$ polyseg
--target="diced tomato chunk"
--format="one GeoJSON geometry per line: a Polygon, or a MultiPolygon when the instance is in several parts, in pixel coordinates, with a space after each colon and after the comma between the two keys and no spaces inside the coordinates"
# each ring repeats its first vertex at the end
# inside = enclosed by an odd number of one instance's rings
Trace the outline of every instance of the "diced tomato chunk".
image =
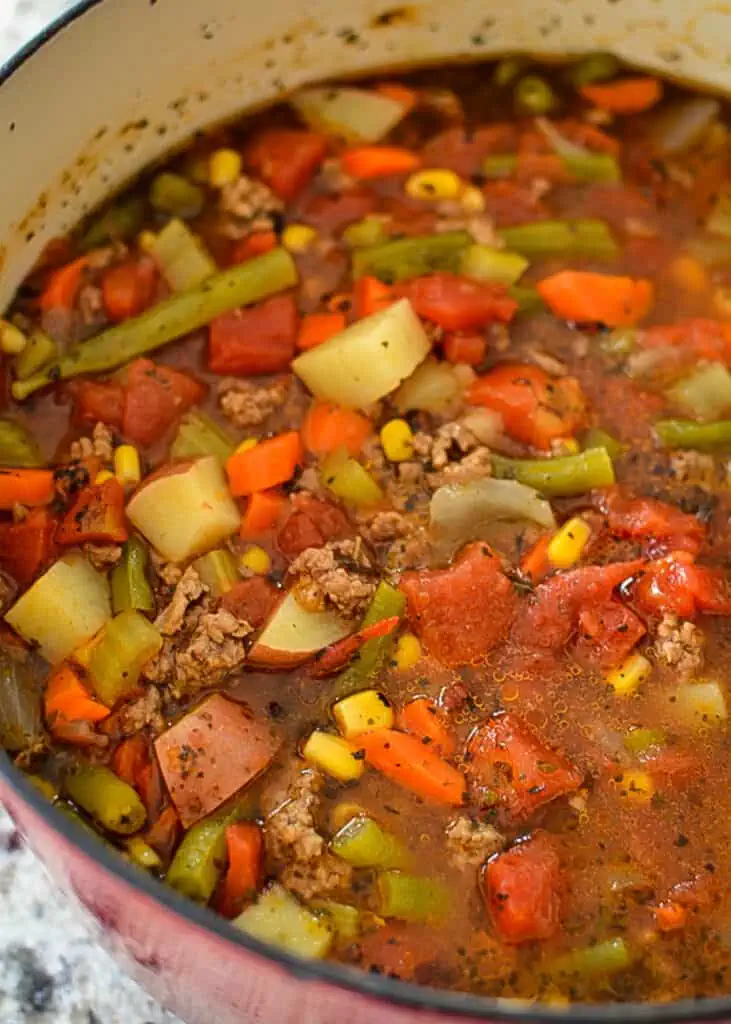
{"type": "Polygon", "coordinates": [[[659,542],[665,542],[664,546],[676,550],[683,550],[693,553],[698,551],[705,536],[705,526],[694,516],[683,512],[674,506],[658,500],[649,498],[626,498],[617,487],[607,490],[601,497],[600,506],[606,517],[608,529],[617,536],[637,538],[646,538],[653,549],[657,550],[659,542]]]}
{"type": "Polygon", "coordinates": [[[648,327],[639,333],[638,340],[641,347],[654,349],[669,347],[675,350],[682,358],[682,362],[692,365],[698,360],[720,361],[726,363],[731,362],[731,324],[711,319],[696,318],[669,325],[659,325],[648,327]]]}
{"type": "Polygon", "coordinates": [[[453,364],[465,364],[471,366],[477,366],[484,360],[487,347],[486,339],[480,334],[471,334],[451,333],[446,336],[443,342],[443,350],[445,358],[453,364]]]}
{"type": "Polygon", "coordinates": [[[691,554],[685,551],[676,551],[663,558],[647,563],[645,570],[635,586],[633,596],[638,605],[645,613],[658,615],[671,614],[688,619],[693,618],[697,613],[731,615],[731,587],[724,573],[720,570],[696,565],[691,554]]]}
{"type": "Polygon", "coordinates": [[[498,934],[504,942],[514,944],[548,939],[555,935],[560,925],[560,864],[557,852],[546,833],[540,832],[489,861],[482,880],[483,894],[498,934]]]}
{"type": "Polygon", "coordinates": [[[27,586],[53,558],[55,543],[56,522],[47,508],[38,508],[30,511],[25,519],[17,523],[0,523],[0,564],[4,570],[10,574],[20,586],[27,586]]]}
{"type": "Polygon", "coordinates": [[[617,601],[609,601],[599,605],[582,609],[579,614],[579,636],[573,652],[578,659],[604,670],[608,670],[620,664],[646,632],[643,622],[628,608],[617,601]]]}
{"type": "Polygon", "coordinates": [[[288,294],[274,297],[254,307],[234,311],[217,318],[211,323],[209,331],[209,367],[214,373],[243,375],[276,373],[287,370],[294,355],[298,328],[298,316],[296,302],[293,295],[288,294]]]}
{"type": "Polygon", "coordinates": [[[338,233],[350,224],[362,219],[372,212],[376,204],[376,195],[363,189],[358,189],[334,195],[308,195],[299,207],[298,219],[313,226],[319,231],[325,233],[338,233]]]}
{"type": "Polygon", "coordinates": [[[517,303],[508,295],[504,286],[485,284],[444,272],[439,272],[415,279],[400,285],[395,290],[397,294],[409,298],[418,315],[450,331],[466,331],[492,323],[508,323],[517,311],[517,303]]]}
{"type": "Polygon", "coordinates": [[[156,364],[147,359],[138,359],[128,367],[126,397],[123,421],[123,433],[131,440],[142,445],[149,445],[161,439],[183,412],[200,402],[205,392],[204,386],[192,376],[169,367],[156,364]]]}
{"type": "Polygon", "coordinates": [[[325,136],[302,130],[272,129],[264,132],[253,141],[246,154],[247,162],[251,169],[284,200],[291,200],[306,186],[323,160],[328,149],[328,141],[325,136]]]}
{"type": "Polygon", "coordinates": [[[401,577],[400,588],[407,597],[409,621],[432,655],[447,664],[465,664],[480,659],[507,636],[517,603],[517,597],[511,582],[504,574],[498,557],[485,543],[475,543],[466,548],[455,563],[447,569],[407,572],[401,577]]]}
{"type": "Polygon", "coordinates": [[[468,134],[464,128],[457,127],[448,129],[430,139],[422,149],[422,160],[425,167],[449,168],[464,177],[468,177],[480,171],[482,161],[487,155],[510,153],[516,152],[518,141],[518,130],[515,124],[508,122],[498,122],[481,128],[468,134]]]}
{"type": "Polygon", "coordinates": [[[82,419],[91,423],[102,422],[118,430],[122,429],[123,423],[125,400],[125,393],[122,385],[114,381],[102,382],[91,380],[81,380],[75,388],[75,404],[77,415],[82,419]]]}
{"type": "Polygon", "coordinates": [[[307,494],[294,495],[292,500],[293,510],[277,535],[277,545],[284,558],[293,559],[309,547],[321,547],[329,541],[343,539],[352,534],[352,528],[344,512],[328,502],[319,500],[307,494]]]}
{"type": "Polygon", "coordinates": [[[236,583],[221,599],[221,606],[240,620],[247,622],[256,629],[263,625],[273,611],[281,594],[271,582],[259,576],[255,576],[236,583]]]}
{"type": "Polygon", "coordinates": [[[157,270],[153,261],[148,258],[138,260],[128,260],[109,269],[102,278],[102,288],[104,304],[107,314],[112,321],[119,322],[138,315],[148,307],[154,299],[157,281],[157,270]]]}
{"type": "Polygon", "coordinates": [[[100,484],[93,484],[80,492],[73,506],[67,513],[59,527],[55,537],[60,545],[79,545],[85,543],[113,544],[126,542],[128,535],[124,516],[125,498],[123,488],[115,477],[100,484]]]}

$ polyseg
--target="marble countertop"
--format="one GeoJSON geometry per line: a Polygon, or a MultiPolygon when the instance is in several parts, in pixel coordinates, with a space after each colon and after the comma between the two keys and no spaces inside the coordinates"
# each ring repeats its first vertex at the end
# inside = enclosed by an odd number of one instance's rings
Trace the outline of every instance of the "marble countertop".
{"type": "MultiPolygon", "coordinates": [[[[62,895],[53,886],[42,867],[25,845],[4,811],[0,807],[0,1020],[5,1024],[183,1024],[160,1007],[120,971],[93,940],[62,895]]],[[[0,0],[0,65],[28,39],[62,11],[74,6],[75,0],[0,0]]]]}

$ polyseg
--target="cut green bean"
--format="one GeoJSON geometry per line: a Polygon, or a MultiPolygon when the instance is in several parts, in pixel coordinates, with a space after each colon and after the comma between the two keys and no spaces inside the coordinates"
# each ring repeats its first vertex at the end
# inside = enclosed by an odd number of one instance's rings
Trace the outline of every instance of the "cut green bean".
{"type": "Polygon", "coordinates": [[[274,883],[233,922],[235,926],[257,939],[279,947],[294,955],[308,959],[320,959],[326,956],[332,946],[333,934],[325,918],[313,913],[278,883],[274,883]]]}
{"type": "Polygon", "coordinates": [[[222,548],[207,553],[196,561],[194,565],[203,583],[207,586],[214,597],[218,599],[230,590],[241,578],[234,557],[228,549],[222,548]]]}
{"type": "Polygon", "coordinates": [[[225,463],[235,449],[235,444],[228,434],[217,425],[205,414],[199,411],[189,412],[183,419],[171,448],[172,459],[184,460],[209,455],[215,456],[221,463],[225,463]]]}
{"type": "Polygon", "coordinates": [[[548,497],[568,497],[583,494],[595,488],[606,487],[615,483],[613,464],[605,448],[589,449],[576,455],[547,459],[525,460],[510,459],[495,455],[492,459],[493,472],[497,478],[514,479],[533,488],[548,497]]]}
{"type": "Polygon", "coordinates": [[[135,790],[106,767],[88,764],[79,766],[70,773],[65,780],[65,789],[71,799],[97,823],[109,832],[122,835],[128,835],[139,831],[145,823],[146,817],[145,808],[135,790]]]}
{"type": "Polygon", "coordinates": [[[588,55],[570,66],[567,76],[569,81],[577,88],[597,82],[605,81],[615,76],[620,71],[620,63],[614,55],[600,52],[588,55]]]}
{"type": "Polygon", "coordinates": [[[618,247],[606,223],[596,219],[560,220],[548,220],[502,229],[499,233],[506,247],[529,258],[548,258],[564,256],[581,256],[603,260],[611,260],[618,256],[618,247]]]}
{"type": "Polygon", "coordinates": [[[615,183],[621,181],[621,170],[615,157],[609,154],[603,153],[588,152],[584,154],[560,154],[565,167],[569,173],[576,181],[584,183],[615,183]]]}
{"type": "Polygon", "coordinates": [[[149,196],[150,203],[158,211],[183,219],[191,219],[199,215],[205,203],[205,193],[203,189],[191,182],[183,176],[169,172],[162,172],[155,177],[151,184],[149,196]]]}
{"type": "Polygon", "coordinates": [[[528,286],[518,286],[514,285],[508,288],[509,295],[518,303],[518,312],[521,314],[532,314],[542,312],[545,308],[545,304],[542,298],[536,289],[528,286]]]}
{"type": "Polygon", "coordinates": [[[284,248],[276,248],[268,253],[217,274],[196,289],[172,296],[139,316],[119,324],[76,347],[68,354],[40,373],[13,384],[13,395],[18,401],[57,380],[89,373],[97,373],[112,370],[124,365],[132,359],[156,350],[164,345],[204,326],[217,317],[236,308],[252,304],[295,285],[298,279],[296,266],[290,254],[284,248]]]}
{"type": "Polygon", "coordinates": [[[447,915],[451,898],[448,889],[441,883],[433,879],[414,876],[397,871],[388,871],[379,875],[377,885],[379,903],[377,912],[384,917],[391,917],[410,922],[430,922],[437,923],[444,920],[447,915]]]}
{"type": "Polygon", "coordinates": [[[468,248],[464,253],[461,260],[460,273],[465,276],[481,282],[509,285],[515,284],[529,266],[529,261],[522,255],[486,245],[476,243],[468,248]]]}
{"type": "Polygon", "coordinates": [[[638,756],[646,753],[653,748],[662,747],[665,743],[667,738],[664,730],[641,727],[637,727],[626,733],[623,739],[623,746],[631,754],[638,756]]]}
{"type": "Polygon", "coordinates": [[[484,158],[481,169],[484,177],[490,180],[499,180],[511,178],[517,168],[518,162],[517,154],[509,153],[504,154],[492,154],[484,158]]]}
{"type": "MultiPolygon", "coordinates": [[[[385,636],[372,638],[365,642],[348,667],[335,679],[334,690],[336,696],[343,697],[363,688],[370,678],[389,657],[392,651],[394,642],[393,632],[385,636]]],[[[387,581],[380,581],[360,628],[371,626],[385,619],[403,616],[405,608],[405,596],[387,581]]]]}
{"type": "Polygon", "coordinates": [[[723,420],[712,423],[699,423],[692,421],[668,419],[656,422],[654,426],[654,430],[661,443],[666,447],[671,448],[707,451],[731,448],[731,420],[723,420]]]}
{"type": "Polygon", "coordinates": [[[331,850],[352,866],[358,868],[377,868],[384,870],[408,867],[411,860],[410,855],[401,842],[382,829],[373,819],[359,815],[350,819],[336,834],[331,841],[331,850]]]}
{"type": "Polygon", "coordinates": [[[389,241],[389,235],[384,218],[377,215],[371,215],[346,227],[342,236],[344,241],[352,248],[367,248],[381,245],[389,241]]]}
{"type": "Polygon", "coordinates": [[[146,570],[148,559],[148,548],[140,538],[132,536],[124,546],[121,561],[113,571],[111,581],[113,607],[115,614],[131,610],[150,612],[155,611],[155,602],[151,587],[146,576],[146,570]]]}
{"type": "Polygon", "coordinates": [[[142,198],[133,196],[115,203],[94,219],[86,232],[83,236],[80,243],[81,250],[85,252],[105,245],[111,242],[126,241],[132,238],[141,230],[144,225],[146,206],[145,202],[142,198]]]}
{"type": "Polygon", "coordinates": [[[26,427],[15,421],[0,419],[0,467],[9,468],[37,468],[45,465],[40,449],[34,437],[26,427]]]}
{"type": "Polygon", "coordinates": [[[391,283],[425,275],[435,271],[458,271],[463,253],[473,242],[472,236],[466,231],[453,231],[429,235],[409,237],[388,242],[384,244],[354,251],[352,259],[354,279],[370,274],[387,283],[391,283]]]}
{"type": "Polygon", "coordinates": [[[16,357],[13,365],[15,377],[20,381],[24,381],[36,374],[53,361],[58,358],[59,350],[55,341],[39,328],[31,331],[28,337],[26,346],[16,357]]]}
{"type": "Polygon", "coordinates": [[[250,798],[245,798],[233,805],[229,805],[196,824],[185,833],[167,873],[166,882],[173,888],[192,899],[206,904],[213,894],[225,866],[226,848],[226,830],[228,826],[251,816],[253,808],[250,798]]]}
{"type": "Polygon", "coordinates": [[[514,55],[503,58],[497,64],[494,71],[493,78],[494,83],[499,87],[503,88],[513,83],[518,76],[529,67],[530,62],[526,57],[514,55]]]}
{"type": "Polygon", "coordinates": [[[515,88],[514,97],[517,110],[521,113],[536,116],[547,114],[556,108],[558,104],[558,97],[548,82],[540,76],[532,74],[519,79],[515,88]]]}
{"type": "Polygon", "coordinates": [[[555,960],[551,974],[572,975],[588,978],[603,974],[610,975],[625,969],[631,964],[632,960],[630,949],[622,937],[616,937],[572,952],[555,960]]]}
{"type": "Polygon", "coordinates": [[[590,428],[584,436],[582,442],[582,446],[584,450],[597,449],[604,449],[613,461],[620,457],[624,451],[624,446],[609,433],[599,428],[590,428]]]}

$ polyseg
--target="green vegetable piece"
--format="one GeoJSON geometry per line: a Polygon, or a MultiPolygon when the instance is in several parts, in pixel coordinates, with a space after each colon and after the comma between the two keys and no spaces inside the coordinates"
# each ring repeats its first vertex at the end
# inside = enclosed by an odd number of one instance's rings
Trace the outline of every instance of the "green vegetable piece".
{"type": "Polygon", "coordinates": [[[701,424],[693,421],[677,420],[668,420],[657,421],[654,425],[654,430],[661,443],[667,448],[686,449],[705,451],[711,451],[731,448],[731,420],[721,420],[714,423],[701,424]]]}
{"type": "Polygon", "coordinates": [[[614,260],[618,254],[618,247],[606,223],[596,219],[580,219],[576,220],[548,220],[501,229],[499,234],[507,248],[531,259],[571,256],[593,258],[600,260],[614,260]]]}
{"type": "Polygon", "coordinates": [[[156,237],[150,251],[159,266],[166,281],[173,291],[177,293],[188,291],[201,285],[217,273],[216,263],[201,241],[187,226],[182,220],[175,218],[170,221],[156,237]]]}
{"type": "Polygon", "coordinates": [[[325,915],[325,920],[338,939],[343,942],[350,942],[356,939],[360,933],[361,928],[360,913],[356,907],[331,900],[323,899],[310,900],[310,908],[320,914],[325,915]]]}
{"type": "Polygon", "coordinates": [[[16,378],[20,381],[24,381],[30,378],[56,359],[58,358],[59,350],[57,344],[44,332],[39,328],[30,331],[25,349],[15,357],[14,363],[14,371],[16,378]]]}
{"type": "Polygon", "coordinates": [[[205,203],[205,193],[203,189],[191,182],[183,176],[166,171],[159,174],[153,179],[150,188],[149,199],[152,206],[160,212],[184,219],[192,219],[200,214],[205,203]]]}
{"type": "MultiPolygon", "coordinates": [[[[385,636],[372,638],[366,641],[352,662],[335,680],[334,690],[337,697],[343,697],[364,688],[369,679],[390,656],[393,648],[394,638],[392,633],[385,636]]],[[[385,619],[404,616],[406,602],[404,595],[387,581],[380,581],[360,628],[365,628],[385,619]]]]}
{"type": "Polygon", "coordinates": [[[437,271],[458,271],[464,250],[474,241],[467,231],[452,231],[434,235],[417,236],[390,241],[381,245],[354,251],[352,259],[353,277],[358,278],[367,275],[374,276],[387,283],[391,283],[425,275],[437,271]]]}
{"type": "Polygon", "coordinates": [[[558,104],[558,97],[552,88],[546,80],[537,75],[531,74],[520,79],[516,85],[514,95],[517,110],[521,113],[535,116],[544,115],[555,109],[558,104]]]}
{"type": "Polygon", "coordinates": [[[408,867],[411,862],[411,857],[400,841],[383,830],[373,819],[363,816],[354,816],[335,835],[331,841],[331,848],[333,852],[355,868],[377,868],[383,870],[408,867]]]}
{"type": "Polygon", "coordinates": [[[40,449],[33,435],[24,425],[16,421],[0,419],[0,466],[7,468],[37,468],[45,465],[40,449]]]}
{"type": "Polygon", "coordinates": [[[56,380],[116,369],[137,357],[156,350],[164,345],[204,326],[217,317],[236,308],[254,303],[295,285],[298,279],[296,266],[290,254],[284,248],[277,248],[263,255],[219,273],[191,291],[172,296],[141,315],[114,326],[96,337],[78,346],[50,367],[26,380],[14,382],[12,390],[14,398],[22,400],[35,391],[56,380]]]}
{"type": "Polygon", "coordinates": [[[130,860],[138,866],[147,870],[157,870],[161,868],[162,864],[161,859],[155,850],[146,843],[142,838],[136,836],[126,841],[125,848],[130,860]]]}
{"type": "Polygon", "coordinates": [[[605,81],[615,76],[620,71],[620,63],[614,55],[607,53],[594,53],[586,56],[569,67],[567,76],[570,82],[577,88],[597,82],[605,81]]]}
{"type": "Polygon", "coordinates": [[[623,937],[616,937],[597,944],[573,951],[554,961],[552,973],[562,975],[575,975],[586,978],[604,974],[610,975],[626,969],[632,963],[632,955],[623,937]]]}
{"type": "Polygon", "coordinates": [[[546,308],[542,298],[536,289],[531,287],[514,285],[508,288],[509,295],[518,303],[518,313],[528,315],[541,312],[546,308]]]}
{"type": "Polygon", "coordinates": [[[624,748],[630,753],[634,755],[641,755],[656,747],[662,747],[666,742],[667,737],[665,731],[661,729],[657,729],[641,727],[637,727],[626,733],[623,739],[624,748]]]}
{"type": "Polygon", "coordinates": [[[262,893],[256,902],[245,910],[233,923],[237,927],[256,939],[276,946],[296,956],[308,959],[320,959],[326,956],[332,946],[333,934],[325,920],[305,907],[281,885],[275,883],[262,893]]]}
{"type": "Polygon", "coordinates": [[[10,654],[0,651],[0,745],[10,752],[15,753],[28,749],[44,737],[44,732],[41,709],[41,697],[39,685],[27,662],[15,659],[10,654]]]}
{"type": "Polygon", "coordinates": [[[138,611],[129,610],[122,612],[107,623],[102,638],[92,651],[90,671],[96,693],[105,704],[112,706],[123,697],[127,696],[135,690],[142,669],[146,663],[159,652],[163,642],[161,635],[148,619],[138,611]]]}
{"type": "Polygon", "coordinates": [[[516,169],[518,164],[518,158],[517,154],[507,153],[505,154],[492,154],[484,158],[481,169],[484,177],[490,180],[501,180],[508,179],[512,176],[516,169]]]}
{"type": "Polygon", "coordinates": [[[503,88],[513,83],[520,74],[529,67],[530,62],[526,57],[514,55],[503,58],[496,64],[493,76],[493,81],[498,87],[503,88]]]}
{"type": "Polygon", "coordinates": [[[492,460],[493,472],[498,478],[513,479],[534,488],[546,497],[568,497],[582,494],[593,489],[612,485],[616,481],[611,459],[605,448],[589,449],[577,455],[547,459],[527,460],[514,460],[495,455],[492,460]]]}
{"type": "Polygon", "coordinates": [[[230,590],[241,578],[234,557],[228,549],[218,549],[207,553],[196,561],[194,565],[202,581],[209,589],[214,597],[218,599],[230,590]]]}
{"type": "Polygon", "coordinates": [[[718,195],[715,203],[706,223],[706,227],[709,232],[731,240],[731,191],[727,190],[722,190],[718,195]]]}
{"type": "Polygon", "coordinates": [[[688,376],[680,380],[666,392],[667,397],[685,413],[704,421],[716,421],[731,410],[731,373],[722,363],[710,363],[698,367],[688,376]]]}
{"type": "Polygon", "coordinates": [[[509,285],[515,284],[529,266],[529,261],[520,254],[511,252],[480,244],[473,244],[463,254],[459,272],[465,276],[481,282],[509,285]]]}
{"type": "Polygon", "coordinates": [[[171,458],[179,460],[186,460],[208,455],[214,455],[221,463],[225,463],[235,449],[235,444],[228,434],[203,413],[198,410],[187,414],[181,422],[171,448],[171,458]]]}
{"type": "Polygon", "coordinates": [[[322,485],[347,504],[357,507],[367,507],[378,503],[383,500],[383,492],[371,474],[354,458],[348,456],[346,450],[342,449],[333,453],[324,460],[321,469],[322,485]]]}
{"type": "Polygon", "coordinates": [[[637,332],[631,328],[622,328],[602,333],[599,337],[599,346],[602,352],[608,357],[623,359],[631,354],[635,350],[637,332]]]}
{"type": "Polygon", "coordinates": [[[113,610],[115,614],[128,611],[154,612],[155,602],[152,590],[146,576],[148,548],[140,538],[132,536],[124,546],[121,560],[112,573],[111,582],[113,610]]]}
{"type": "Polygon", "coordinates": [[[579,182],[586,183],[615,183],[621,181],[621,170],[615,157],[609,154],[588,152],[584,154],[560,154],[567,171],[579,182]]]}
{"type": "Polygon", "coordinates": [[[107,768],[99,765],[86,764],[77,767],[65,779],[65,787],[66,791],[75,804],[92,817],[96,823],[108,831],[122,835],[129,835],[140,830],[146,821],[146,811],[136,791],[107,768]]]}
{"type": "Polygon", "coordinates": [[[377,885],[379,904],[378,913],[385,917],[391,917],[410,922],[423,922],[440,923],[447,915],[451,899],[448,889],[441,883],[432,879],[414,876],[397,871],[389,871],[379,875],[377,885]]]}
{"type": "Polygon", "coordinates": [[[146,204],[142,198],[133,196],[116,202],[95,218],[81,240],[80,248],[84,252],[103,246],[110,242],[126,241],[134,237],[144,227],[146,204]]]}
{"type": "Polygon", "coordinates": [[[613,461],[620,457],[624,451],[624,446],[607,432],[599,428],[590,428],[584,436],[582,443],[583,450],[598,449],[604,449],[613,461]]]}
{"type": "Polygon", "coordinates": [[[197,902],[206,903],[210,900],[221,876],[226,860],[226,830],[228,826],[251,817],[254,808],[249,796],[223,808],[192,826],[184,835],[166,875],[166,882],[173,888],[197,902]]]}
{"type": "Polygon", "coordinates": [[[384,218],[377,215],[370,215],[359,221],[351,224],[343,231],[342,238],[351,248],[367,248],[382,245],[388,241],[389,235],[384,218]]]}

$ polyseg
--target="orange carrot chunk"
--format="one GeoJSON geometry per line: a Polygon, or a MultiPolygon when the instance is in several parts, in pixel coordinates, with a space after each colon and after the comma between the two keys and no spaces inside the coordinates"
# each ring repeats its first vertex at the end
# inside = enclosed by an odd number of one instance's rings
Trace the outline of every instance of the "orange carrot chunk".
{"type": "Polygon", "coordinates": [[[659,80],[648,76],[633,76],[606,83],[583,86],[580,91],[584,98],[599,108],[618,114],[634,114],[649,110],[657,104],[663,95],[663,85],[659,80]]]}
{"type": "Polygon", "coordinates": [[[358,454],[366,440],[372,432],[373,426],[368,418],[354,411],[327,402],[315,400],[310,407],[302,427],[302,439],[306,449],[316,454],[327,454],[345,446],[350,454],[354,456],[358,454]]]}
{"type": "Polygon", "coordinates": [[[407,703],[402,709],[398,717],[398,724],[400,728],[425,742],[429,743],[441,756],[451,756],[456,750],[456,741],[444,718],[433,700],[425,697],[419,697],[407,703]]]}
{"type": "Polygon", "coordinates": [[[81,287],[83,275],[88,265],[87,257],[82,257],[52,272],[40,297],[40,307],[43,312],[48,312],[54,309],[72,309],[75,303],[81,287]]]}
{"type": "Polygon", "coordinates": [[[463,775],[417,737],[391,729],[377,729],[359,736],[357,741],[359,748],[364,749],[367,762],[394,782],[430,801],[444,805],[459,806],[463,804],[466,785],[463,775]]]}
{"type": "Polygon", "coordinates": [[[345,329],[346,324],[345,315],[339,311],[330,313],[313,313],[302,318],[296,342],[298,350],[308,350],[318,346],[345,329]]]}
{"type": "Polygon", "coordinates": [[[235,452],[227,461],[226,466],[231,492],[236,497],[242,497],[273,488],[290,480],[302,458],[302,445],[298,431],[289,431],[274,438],[257,443],[255,447],[244,451],[235,452]]]}
{"type": "Polygon", "coordinates": [[[240,529],[240,538],[245,539],[250,539],[260,536],[274,527],[282,515],[287,504],[287,499],[281,494],[276,491],[264,491],[251,494],[242,521],[240,529]]]}
{"type": "Polygon", "coordinates": [[[654,295],[653,285],[649,280],[587,272],[566,270],[543,279],[537,286],[539,293],[555,315],[563,319],[584,323],[601,323],[611,327],[632,326],[640,322],[647,314],[652,306],[654,295]]]}
{"type": "Polygon", "coordinates": [[[52,729],[55,720],[61,719],[67,722],[79,721],[98,722],[109,716],[110,712],[105,706],[95,701],[81,680],[69,665],[63,664],[51,676],[47,685],[44,698],[45,713],[52,729]]]}
{"type": "Polygon", "coordinates": [[[217,908],[222,915],[229,918],[236,917],[242,910],[245,902],[256,894],[261,875],[263,852],[263,838],[260,826],[253,822],[241,822],[229,826],[226,830],[226,842],[228,858],[228,869],[216,902],[217,908]]]}
{"type": "Polygon", "coordinates": [[[407,174],[419,168],[421,164],[419,157],[412,151],[403,147],[381,146],[365,146],[359,148],[348,150],[341,155],[341,166],[344,172],[354,178],[364,180],[390,176],[407,174]]]}
{"type": "Polygon", "coordinates": [[[1,469],[0,474],[0,509],[12,509],[15,504],[20,504],[28,506],[38,506],[48,504],[54,497],[54,482],[53,473],[48,470],[24,469],[1,469]]]}

